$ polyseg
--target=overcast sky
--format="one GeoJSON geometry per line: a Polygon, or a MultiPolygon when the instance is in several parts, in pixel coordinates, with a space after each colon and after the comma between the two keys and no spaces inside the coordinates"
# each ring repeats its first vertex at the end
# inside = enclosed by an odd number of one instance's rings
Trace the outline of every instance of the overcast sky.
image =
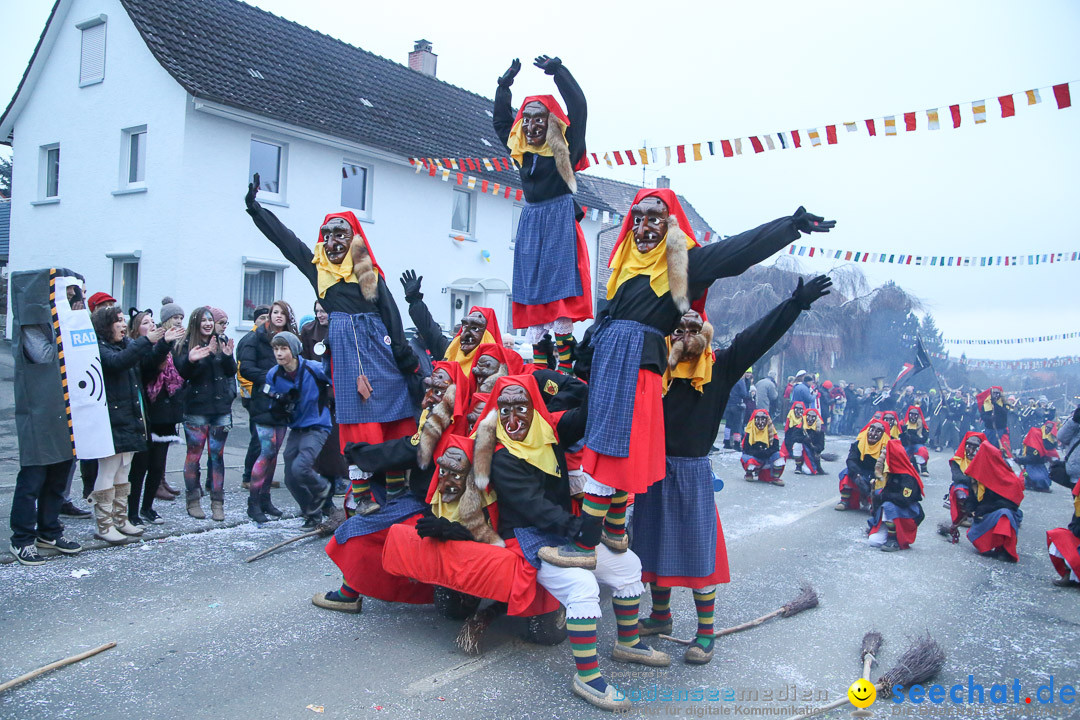
{"type": "MultiPolygon", "coordinates": [[[[1080,79],[1080,3],[1070,0],[980,0],[802,3],[602,2],[482,3],[350,3],[331,0],[253,0],[252,4],[402,63],[418,37],[433,41],[440,78],[491,98],[496,79],[515,56],[524,66],[513,89],[516,97],[556,91],[549,78],[530,65],[537,54],[559,55],[581,84],[589,101],[588,145],[595,150],[687,143],[860,121],[860,133],[840,136],[840,145],[712,160],[665,169],[675,189],[686,196],[714,227],[729,235],[792,212],[799,204],[840,224],[813,244],[858,251],[958,255],[1050,253],[1080,250],[1080,87],[1074,87],[1074,107],[1060,112],[1047,91],[1042,104],[1029,109],[1018,96],[1016,117],[1000,120],[996,96],[1080,79]],[[943,108],[942,130],[868,139],[861,120],[917,110],[943,108]],[[974,127],[967,102],[987,98],[988,123],[974,127]],[[961,102],[965,121],[952,131],[946,106],[961,102]]],[[[866,269],[874,286],[891,278],[921,299],[947,337],[1013,337],[1080,330],[1079,263],[1035,267],[947,269],[885,266],[866,269]]],[[[52,4],[43,0],[0,0],[6,28],[0,50],[0,95],[6,100],[14,91],[52,4]]],[[[1080,339],[1030,345],[965,348],[971,357],[1008,358],[1080,354],[1080,339]]],[[[831,270],[831,261],[805,260],[806,272],[831,270]]],[[[640,184],[641,170],[614,176],[640,184]]],[[[651,187],[658,172],[646,172],[645,181],[651,187]]]]}

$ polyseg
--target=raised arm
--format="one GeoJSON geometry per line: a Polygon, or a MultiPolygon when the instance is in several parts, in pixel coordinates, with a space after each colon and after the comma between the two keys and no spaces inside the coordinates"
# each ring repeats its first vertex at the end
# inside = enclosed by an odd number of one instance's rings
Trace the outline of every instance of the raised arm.
{"type": "Polygon", "coordinates": [[[152,346],[149,340],[144,337],[140,337],[122,349],[117,349],[112,344],[100,343],[100,354],[102,369],[106,371],[116,372],[133,368],[139,365],[143,357],[152,352],[152,346]]]}
{"type": "Polygon", "coordinates": [[[567,131],[567,142],[571,164],[575,164],[585,151],[585,143],[587,119],[587,103],[583,92],[574,78],[558,58],[550,58],[542,56],[537,59],[537,65],[552,76],[565,104],[570,125],[567,131]]]}
{"type": "Polygon", "coordinates": [[[514,59],[508,69],[497,81],[498,85],[494,99],[493,114],[493,126],[500,141],[506,146],[514,119],[514,114],[511,103],[512,95],[510,88],[517,74],[520,70],[521,65],[519,59],[514,59]]]}
{"type": "Polygon", "coordinates": [[[793,216],[780,218],[730,238],[691,249],[688,254],[689,267],[688,272],[690,298],[700,297],[716,279],[736,276],[780,250],[800,237],[800,233],[827,232],[835,226],[835,221],[826,221],[821,217],[808,213],[801,206],[793,216]]]}
{"type": "Polygon", "coordinates": [[[364,472],[375,473],[391,471],[418,470],[417,459],[417,447],[412,444],[410,436],[396,439],[377,444],[357,443],[347,443],[344,454],[350,464],[355,465],[364,472]]]}
{"type": "Polygon", "coordinates": [[[440,326],[433,318],[423,299],[421,288],[422,276],[417,276],[414,270],[408,270],[403,273],[401,280],[405,293],[405,298],[409,306],[409,315],[417,331],[435,361],[443,358],[450,343],[443,334],[440,326]]]}
{"type": "Polygon", "coordinates": [[[313,262],[313,251],[290,230],[271,212],[262,207],[255,199],[258,191],[258,177],[256,173],[255,182],[249,184],[249,188],[245,200],[247,211],[258,229],[277,247],[284,257],[298,269],[306,277],[313,287],[317,289],[317,270],[313,262]]]}

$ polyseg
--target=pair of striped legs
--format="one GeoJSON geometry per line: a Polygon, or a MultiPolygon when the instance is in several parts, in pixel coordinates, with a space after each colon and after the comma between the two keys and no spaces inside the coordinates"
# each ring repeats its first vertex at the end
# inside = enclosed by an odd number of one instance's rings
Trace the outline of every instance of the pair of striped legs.
{"type": "MultiPolygon", "coordinates": [[[[713,641],[716,591],[714,587],[707,590],[693,590],[693,595],[698,622],[697,631],[695,641],[707,652],[712,649],[713,641]]],[[[670,607],[672,588],[651,583],[650,588],[652,599],[652,610],[649,617],[643,621],[645,627],[670,624],[672,619],[670,607]]]]}
{"type": "MultiPolygon", "coordinates": [[[[608,686],[599,669],[597,649],[597,618],[567,618],[567,632],[570,640],[578,675],[582,681],[600,692],[604,692],[608,686]]],[[[638,631],[640,595],[624,598],[615,597],[612,599],[617,625],[618,643],[627,647],[637,647],[641,642],[638,631]]]]}
{"type": "MultiPolygon", "coordinates": [[[[620,538],[626,535],[626,511],[628,499],[628,493],[623,491],[617,491],[612,495],[603,496],[585,492],[582,503],[582,512],[587,516],[603,523],[603,531],[610,536],[620,538]]],[[[588,546],[576,539],[573,544],[582,550],[592,550],[596,546],[588,546]]]]}

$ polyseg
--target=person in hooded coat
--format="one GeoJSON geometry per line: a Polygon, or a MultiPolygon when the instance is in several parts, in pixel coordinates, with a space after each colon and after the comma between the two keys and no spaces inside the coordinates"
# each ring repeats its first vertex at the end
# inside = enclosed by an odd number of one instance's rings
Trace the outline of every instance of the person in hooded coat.
{"type": "Polygon", "coordinates": [[[881,466],[878,478],[875,483],[872,498],[872,516],[868,521],[869,544],[877,546],[885,553],[909,548],[916,538],[918,528],[925,516],[921,506],[924,489],[919,473],[909,459],[901,442],[894,439],[888,441],[883,458],[878,458],[881,466]]]}
{"type": "Polygon", "coordinates": [[[833,508],[838,511],[852,510],[869,507],[872,493],[876,464],[888,441],[888,423],[882,420],[871,420],[862,430],[850,447],[844,468],[839,475],[840,502],[833,508]]]}
{"type": "Polygon", "coordinates": [[[966,473],[974,479],[975,503],[972,511],[973,521],[966,536],[980,554],[1018,562],[1016,543],[1023,515],[1020,506],[1024,497],[1023,480],[1013,472],[1003,456],[1003,452],[988,440],[980,446],[966,473]]]}
{"type": "Polygon", "coordinates": [[[912,405],[906,411],[905,421],[902,426],[900,439],[909,457],[924,476],[929,474],[927,467],[929,456],[927,445],[929,441],[930,431],[922,410],[918,405],[912,405]]]}
{"type": "Polygon", "coordinates": [[[1051,492],[1051,481],[1048,464],[1058,458],[1056,431],[1056,424],[1051,420],[1047,420],[1042,425],[1033,427],[1027,432],[1023,440],[1022,451],[1014,460],[1023,467],[1023,476],[1025,480],[1025,488],[1038,492],[1051,492]]]}

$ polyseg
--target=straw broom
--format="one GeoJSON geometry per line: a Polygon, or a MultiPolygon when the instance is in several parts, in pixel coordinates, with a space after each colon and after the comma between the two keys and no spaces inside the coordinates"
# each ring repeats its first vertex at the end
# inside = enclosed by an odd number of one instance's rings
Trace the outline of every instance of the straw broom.
{"type": "MultiPolygon", "coordinates": [[[[908,687],[914,684],[922,684],[936,676],[943,666],[946,658],[945,653],[934,639],[927,634],[917,639],[900,658],[895,666],[882,675],[875,687],[880,699],[887,699],[891,697],[891,688],[897,685],[908,687]]],[[[846,697],[807,713],[789,717],[785,720],[804,720],[850,704],[846,697]]]]}
{"type": "Polygon", "coordinates": [[[345,512],[341,509],[336,508],[330,517],[321,521],[314,530],[298,535],[274,545],[249,557],[245,558],[245,562],[249,563],[273,552],[285,546],[310,537],[330,537],[346,519],[345,512]]]}
{"type": "Polygon", "coordinates": [[[73,664],[116,646],[116,642],[109,642],[98,647],[44,666],[15,678],[0,685],[0,693],[30,680],[54,669],[73,664]]]}
{"type": "MultiPolygon", "coordinates": [[[[716,631],[711,637],[715,638],[731,634],[757,626],[777,616],[787,618],[806,610],[816,607],[819,603],[819,599],[815,590],[809,585],[803,585],[798,596],[776,610],[760,617],[742,624],[716,631]]],[[[660,638],[684,645],[690,645],[695,639],[682,639],[660,633],[660,638]]]]}
{"type": "Polygon", "coordinates": [[[869,681],[871,667],[873,663],[877,661],[876,657],[880,650],[883,640],[882,635],[874,630],[865,634],[862,641],[861,652],[861,656],[863,664],[862,678],[869,681]]]}
{"type": "Polygon", "coordinates": [[[480,643],[487,629],[494,620],[508,611],[507,603],[496,602],[483,609],[477,611],[466,620],[455,640],[456,645],[467,654],[480,655],[480,643]]]}

